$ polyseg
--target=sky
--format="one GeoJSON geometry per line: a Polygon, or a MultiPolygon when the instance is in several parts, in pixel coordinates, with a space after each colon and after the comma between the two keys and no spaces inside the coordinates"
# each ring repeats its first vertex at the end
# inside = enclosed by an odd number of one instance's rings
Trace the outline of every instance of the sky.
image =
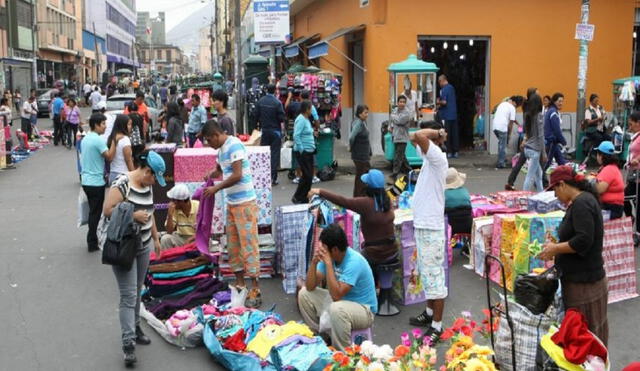
{"type": "Polygon", "coordinates": [[[166,30],[167,32],[195,11],[196,11],[204,7],[206,3],[213,0],[205,0],[204,4],[201,0],[137,0],[136,3],[137,11],[148,11],[151,13],[151,17],[157,16],[157,12],[165,11],[165,16],[166,30]]]}

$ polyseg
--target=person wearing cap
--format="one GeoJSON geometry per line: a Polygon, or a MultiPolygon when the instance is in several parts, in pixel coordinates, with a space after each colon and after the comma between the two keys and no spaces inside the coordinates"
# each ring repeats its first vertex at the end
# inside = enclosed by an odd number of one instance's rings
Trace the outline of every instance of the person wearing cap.
{"type": "Polygon", "coordinates": [[[364,241],[362,248],[363,254],[372,266],[389,262],[397,257],[397,250],[395,245],[394,218],[394,212],[391,206],[390,200],[384,188],[385,183],[384,174],[376,168],[361,176],[362,182],[366,185],[365,196],[361,197],[348,198],[324,189],[315,188],[310,190],[308,197],[310,198],[317,195],[337,205],[358,213],[361,218],[361,225],[364,241]]]}
{"type": "Polygon", "coordinates": [[[600,196],[601,209],[610,211],[610,219],[617,219],[622,217],[624,213],[624,196],[625,184],[623,180],[622,174],[618,166],[618,160],[613,143],[609,141],[603,141],[597,148],[597,160],[601,167],[596,175],[593,175],[587,178],[592,184],[600,196]]]}
{"type": "Polygon", "coordinates": [[[160,252],[161,246],[159,235],[155,223],[152,187],[156,181],[162,187],[167,185],[164,179],[165,165],[164,161],[160,155],[152,151],[146,151],[137,155],[136,162],[137,166],[134,170],[122,175],[112,184],[104,203],[103,212],[106,217],[111,217],[113,209],[121,202],[130,202],[134,207],[133,220],[140,224],[140,234],[141,242],[130,270],[114,265],[112,268],[120,291],[119,314],[125,365],[129,367],[136,363],[135,345],[147,345],[152,342],[143,332],[140,326],[140,303],[141,291],[149,264],[151,250],[155,248],[156,253],[160,252]]]}
{"type": "Polygon", "coordinates": [[[470,194],[464,185],[466,178],[466,174],[458,172],[454,167],[447,170],[445,190],[445,213],[447,216],[449,224],[452,229],[452,234],[471,234],[473,220],[470,194]]]}
{"type": "Polygon", "coordinates": [[[200,201],[190,199],[191,195],[186,185],[182,184],[178,184],[166,193],[170,200],[167,217],[165,225],[167,234],[163,235],[161,239],[161,246],[163,250],[166,249],[179,246],[193,242],[195,239],[195,232],[196,218],[200,201]]]}
{"type": "Polygon", "coordinates": [[[558,200],[568,206],[565,215],[558,229],[558,243],[550,242],[545,244],[539,258],[549,261],[553,259],[561,281],[563,303],[566,309],[575,308],[586,316],[589,328],[606,346],[608,342],[608,322],[607,317],[608,287],[603,258],[603,240],[604,230],[602,213],[597,193],[583,175],[575,172],[571,165],[559,166],[551,173],[549,189],[553,189],[558,200]]]}

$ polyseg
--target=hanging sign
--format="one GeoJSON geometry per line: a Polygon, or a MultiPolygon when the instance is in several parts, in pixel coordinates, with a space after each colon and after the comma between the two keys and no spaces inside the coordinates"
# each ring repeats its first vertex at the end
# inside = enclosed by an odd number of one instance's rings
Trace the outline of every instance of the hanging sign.
{"type": "Polygon", "coordinates": [[[254,0],[254,34],[256,43],[276,43],[285,42],[287,36],[290,32],[289,0],[254,0]]]}
{"type": "Polygon", "coordinates": [[[578,40],[588,41],[592,41],[593,39],[595,27],[593,24],[589,24],[580,23],[576,24],[575,39],[578,40]]]}

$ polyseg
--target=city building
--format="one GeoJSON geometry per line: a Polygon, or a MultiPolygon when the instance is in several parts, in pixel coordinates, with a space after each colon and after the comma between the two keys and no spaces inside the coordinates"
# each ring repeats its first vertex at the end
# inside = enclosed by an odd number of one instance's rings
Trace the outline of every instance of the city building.
{"type": "Polygon", "coordinates": [[[82,41],[84,60],[83,69],[85,73],[82,74],[84,78],[83,82],[90,81],[97,81],[102,82],[102,77],[107,68],[107,52],[105,35],[98,34],[96,24],[106,23],[106,14],[102,14],[102,18],[98,20],[92,18],[87,3],[95,1],[93,0],[83,0],[83,12],[84,12],[82,28],[82,41]]]}
{"type": "Polygon", "coordinates": [[[27,0],[0,0],[0,90],[9,89],[13,91],[19,89],[23,94],[34,86],[34,64],[35,52],[34,11],[35,1],[27,0]]]}
{"type": "MultiPolygon", "coordinates": [[[[562,92],[566,96],[562,116],[565,135],[571,147],[581,124],[576,122],[578,59],[579,43],[575,38],[576,23],[580,22],[581,2],[548,0],[509,2],[508,7],[500,1],[377,0],[368,2],[336,0],[294,0],[290,5],[291,29],[295,39],[320,34],[321,40],[315,43],[293,46],[306,52],[305,64],[318,64],[320,68],[342,74],[343,130],[348,129],[356,104],[366,104],[370,107],[369,124],[374,153],[382,153],[380,134],[381,123],[389,118],[390,96],[390,78],[386,68],[392,63],[402,61],[412,54],[439,67],[439,73],[446,74],[457,92],[458,117],[462,143],[466,149],[483,142],[494,152],[497,147],[495,136],[490,133],[491,109],[509,95],[525,95],[527,88],[536,87],[544,95],[562,92]],[[485,123],[482,133],[475,133],[480,119],[485,123]]],[[[587,82],[587,94],[598,93],[605,108],[612,108],[612,80],[632,75],[635,0],[591,0],[589,23],[595,25],[595,36],[589,47],[587,82]]],[[[422,87],[427,97],[430,89],[438,88],[428,84],[422,87]]],[[[395,81],[402,90],[404,75],[395,81]]],[[[412,89],[419,89],[414,78],[412,89]]]]}
{"type": "Polygon", "coordinates": [[[136,38],[140,43],[153,44],[166,44],[165,12],[159,12],[157,17],[151,17],[149,12],[137,12],[136,34],[136,38]]]}
{"type": "Polygon", "coordinates": [[[149,66],[151,71],[157,71],[162,74],[179,74],[184,73],[183,64],[183,54],[181,49],[177,46],[162,44],[155,45],[151,44],[140,44],[140,50],[139,61],[143,64],[149,66]]]}
{"type": "Polygon", "coordinates": [[[37,16],[37,44],[38,48],[37,69],[37,88],[45,88],[52,87],[55,81],[62,80],[66,82],[79,82],[82,75],[79,67],[83,64],[82,45],[82,0],[37,0],[36,12],[37,16]]]}
{"type": "Polygon", "coordinates": [[[213,62],[212,55],[211,27],[204,27],[199,30],[199,41],[200,41],[197,55],[198,59],[197,68],[199,72],[206,73],[212,73],[212,66],[213,62]]]}

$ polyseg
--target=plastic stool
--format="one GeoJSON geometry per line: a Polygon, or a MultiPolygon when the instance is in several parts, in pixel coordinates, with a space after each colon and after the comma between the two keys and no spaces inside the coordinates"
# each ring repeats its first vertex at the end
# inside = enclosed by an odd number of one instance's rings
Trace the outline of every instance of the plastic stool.
{"type": "Polygon", "coordinates": [[[352,344],[361,345],[363,341],[367,340],[372,341],[373,341],[373,324],[370,328],[354,330],[351,331],[351,340],[352,344]]]}
{"type": "Polygon", "coordinates": [[[400,263],[398,260],[388,264],[383,264],[376,266],[376,272],[380,288],[380,292],[378,298],[378,311],[377,315],[382,316],[390,316],[397,315],[401,311],[391,302],[392,280],[394,271],[400,267],[400,263]]]}

